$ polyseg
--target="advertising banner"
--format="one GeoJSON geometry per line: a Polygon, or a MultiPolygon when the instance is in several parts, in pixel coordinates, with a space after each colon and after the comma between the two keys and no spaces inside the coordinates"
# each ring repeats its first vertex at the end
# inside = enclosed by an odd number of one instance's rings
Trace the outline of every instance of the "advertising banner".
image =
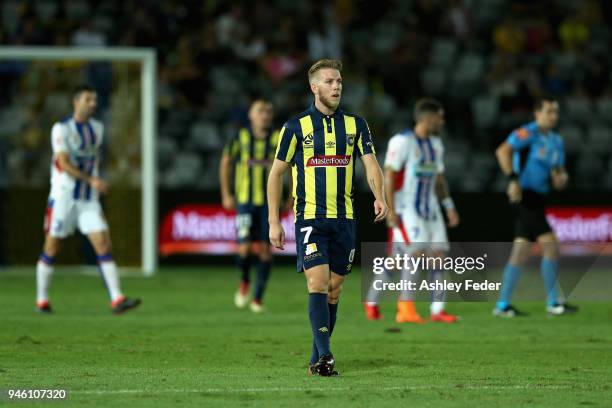
{"type": "MultiPolygon", "coordinates": [[[[166,213],[161,223],[159,238],[159,250],[161,256],[165,256],[181,254],[201,254],[230,255],[236,252],[236,212],[224,210],[220,205],[211,205],[189,204],[179,206],[166,213]]],[[[290,211],[283,214],[281,219],[285,232],[286,242],[284,251],[273,250],[277,255],[295,255],[295,238],[293,213],[290,211]]]]}

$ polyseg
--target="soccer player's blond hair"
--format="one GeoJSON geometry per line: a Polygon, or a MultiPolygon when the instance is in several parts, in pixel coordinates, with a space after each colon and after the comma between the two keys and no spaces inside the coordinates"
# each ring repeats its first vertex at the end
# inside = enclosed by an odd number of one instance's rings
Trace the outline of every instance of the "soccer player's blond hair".
{"type": "Polygon", "coordinates": [[[330,68],[331,69],[335,69],[341,72],[342,70],[342,61],[335,59],[321,59],[316,62],[312,65],[308,71],[308,77],[309,83],[313,83],[317,72],[322,69],[330,68]]]}

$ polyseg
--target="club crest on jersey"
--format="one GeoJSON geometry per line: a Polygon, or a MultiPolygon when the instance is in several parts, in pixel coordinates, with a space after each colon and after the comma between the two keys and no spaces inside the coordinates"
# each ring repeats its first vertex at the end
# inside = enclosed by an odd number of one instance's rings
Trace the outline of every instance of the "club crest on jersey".
{"type": "Polygon", "coordinates": [[[354,146],[354,141],[356,137],[356,134],[347,134],[346,137],[346,142],[348,146],[354,146]]]}
{"type": "Polygon", "coordinates": [[[541,147],[538,152],[538,156],[541,158],[545,158],[546,156],[546,149],[545,147],[541,147]]]}
{"type": "Polygon", "coordinates": [[[314,136],[312,132],[304,136],[303,141],[303,146],[306,147],[310,148],[314,147],[314,136]]]}

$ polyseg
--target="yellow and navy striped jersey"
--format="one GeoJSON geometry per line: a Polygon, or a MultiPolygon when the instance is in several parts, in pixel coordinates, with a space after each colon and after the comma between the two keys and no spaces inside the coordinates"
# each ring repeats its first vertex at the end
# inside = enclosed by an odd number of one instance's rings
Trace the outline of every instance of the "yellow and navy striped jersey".
{"type": "Polygon", "coordinates": [[[332,115],[324,115],[313,104],[309,109],[289,120],[282,128],[275,158],[292,164],[294,211],[296,220],[319,218],[340,218],[353,219],[354,215],[352,198],[353,192],[354,166],[355,158],[365,154],[375,153],[371,133],[365,120],[359,116],[345,113],[339,109],[332,115]]]}
{"type": "Polygon", "coordinates": [[[224,147],[224,154],[229,155],[235,164],[235,184],[234,182],[236,199],[239,205],[244,205],[249,204],[259,206],[266,204],[266,187],[269,170],[274,157],[279,135],[279,131],[268,131],[265,138],[256,138],[250,128],[245,127],[240,129],[236,136],[224,147]]]}

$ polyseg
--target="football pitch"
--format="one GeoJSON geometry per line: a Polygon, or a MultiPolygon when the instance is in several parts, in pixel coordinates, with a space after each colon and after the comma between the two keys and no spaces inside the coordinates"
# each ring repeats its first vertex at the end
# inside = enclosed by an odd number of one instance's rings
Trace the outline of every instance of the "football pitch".
{"type": "MultiPolygon", "coordinates": [[[[13,402],[2,396],[1,406],[131,407],[210,406],[274,407],[278,406],[391,407],[503,406],[514,407],[612,407],[612,303],[582,303],[579,314],[548,319],[541,303],[520,303],[531,317],[504,320],[491,318],[491,303],[450,303],[447,310],[462,315],[460,324],[397,325],[394,321],[394,304],[382,304],[383,321],[367,322],[361,309],[359,272],[355,271],[345,285],[331,344],[341,376],[328,378],[306,376],[306,368],[311,347],[305,280],[288,266],[273,269],[266,300],[267,313],[258,315],[234,307],[233,295],[237,285],[237,272],[232,268],[207,265],[200,268],[164,268],[154,278],[123,278],[124,293],[144,299],[140,308],[123,316],[111,316],[106,293],[99,277],[57,271],[51,289],[54,315],[40,315],[34,312],[35,281],[33,267],[30,275],[0,269],[0,389],[67,389],[68,397],[64,401],[13,402]]],[[[425,316],[428,305],[417,305],[425,316]]]]}

